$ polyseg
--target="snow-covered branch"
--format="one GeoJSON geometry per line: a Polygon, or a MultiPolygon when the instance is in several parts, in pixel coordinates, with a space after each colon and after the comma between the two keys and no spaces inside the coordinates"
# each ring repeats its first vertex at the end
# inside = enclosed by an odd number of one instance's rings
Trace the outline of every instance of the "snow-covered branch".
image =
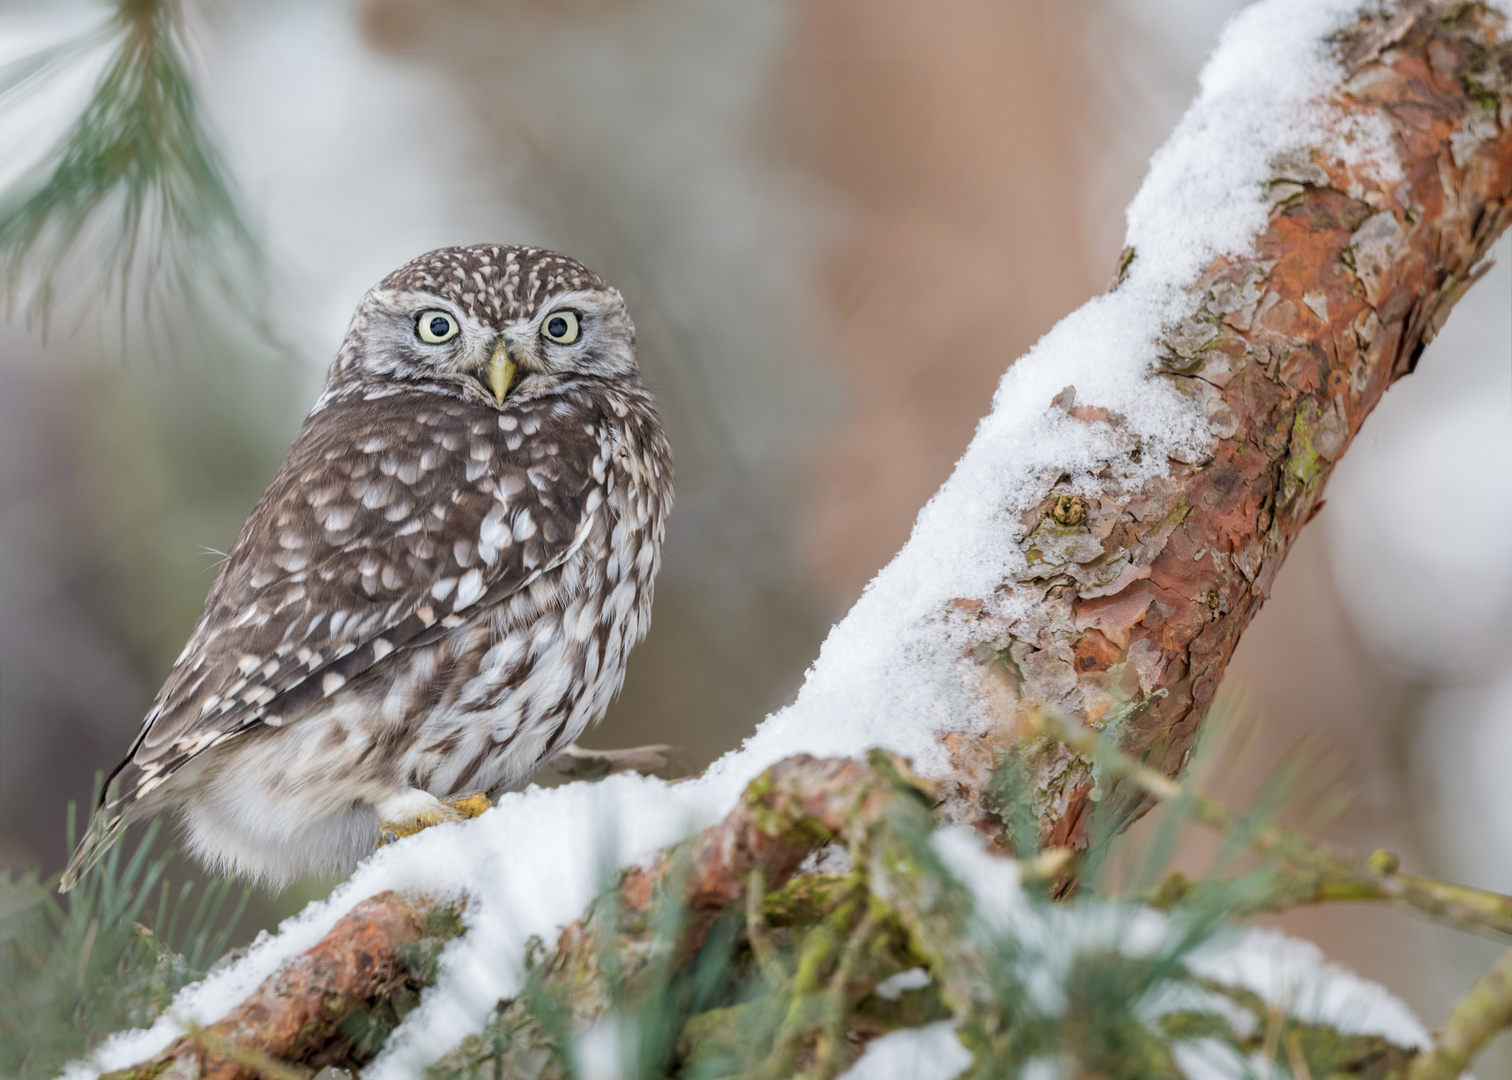
{"type": "MultiPolygon", "coordinates": [[[[630,777],[510,795],[476,822],[440,827],[377,853],[341,890],[184,996],[157,1026],[107,1043],[92,1067],[120,1067],[164,1051],[190,1024],[213,1024],[362,900],[388,889],[466,898],[465,933],[444,952],[438,978],[364,1075],[382,1079],[412,1076],[497,1021],[496,1002],[521,999],[531,942],[560,942],[533,970],[568,964],[582,927],[562,932],[599,894],[604,871],[640,865],[620,887],[666,879],[676,863],[657,853],[692,836],[693,870],[719,868],[689,908],[706,927],[724,910],[745,910],[749,871],[790,876],[796,855],[856,827],[876,766],[782,766],[812,785],[801,819],[756,814],[748,831],[731,830],[732,808],[765,806],[746,785],[784,759],[852,757],[876,747],[907,759],[937,793],[939,817],[999,835],[987,791],[1006,754],[1026,767],[1042,845],[1074,851],[1084,845],[1094,802],[1131,816],[1147,805],[1144,788],[1098,772],[1090,758],[1045,735],[1034,719],[1049,712],[1101,732],[1166,776],[1181,770],[1239,637],[1266,597],[1299,530],[1321,507],[1329,474],[1387,388],[1411,370],[1512,216],[1512,52],[1502,40],[1504,17],[1489,4],[1391,0],[1359,13],[1355,0],[1261,0],[1232,22],[1203,77],[1201,94],[1153,164],[1129,212],[1129,244],[1116,286],[1063,321],[1005,374],[990,411],[952,477],[921,513],[912,538],[828,639],[795,704],[767,719],[744,746],[683,785],[630,777]],[[842,816],[815,831],[823,806],[844,806],[842,816]]],[[[959,1031],[977,1025],[976,1053],[998,1053],[997,1033],[945,970],[930,972],[959,1031]]],[[[901,919],[897,877],[888,876],[887,919],[901,919]]]]}

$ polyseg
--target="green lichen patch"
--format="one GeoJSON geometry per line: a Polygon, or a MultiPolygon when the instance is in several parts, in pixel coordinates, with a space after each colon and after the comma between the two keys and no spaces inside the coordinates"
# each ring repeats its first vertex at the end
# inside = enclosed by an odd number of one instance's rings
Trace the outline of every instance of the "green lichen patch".
{"type": "Polygon", "coordinates": [[[1049,515],[1058,524],[1067,528],[1074,528],[1083,525],[1087,518],[1087,506],[1085,500],[1078,496],[1070,495],[1059,495],[1049,515]]]}

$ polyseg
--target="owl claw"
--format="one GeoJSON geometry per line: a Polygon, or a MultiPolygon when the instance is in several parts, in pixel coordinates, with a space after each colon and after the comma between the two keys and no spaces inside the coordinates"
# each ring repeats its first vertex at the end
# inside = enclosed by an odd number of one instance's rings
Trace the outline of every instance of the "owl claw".
{"type": "Polygon", "coordinates": [[[379,826],[376,847],[380,848],[417,833],[434,825],[471,819],[490,809],[492,804],[485,794],[477,793],[440,799],[422,792],[412,791],[379,805],[379,813],[384,817],[379,826]]]}
{"type": "Polygon", "coordinates": [[[479,816],[493,806],[487,796],[481,793],[470,793],[470,794],[443,799],[442,803],[453,810],[458,816],[457,820],[466,820],[479,816]]]}

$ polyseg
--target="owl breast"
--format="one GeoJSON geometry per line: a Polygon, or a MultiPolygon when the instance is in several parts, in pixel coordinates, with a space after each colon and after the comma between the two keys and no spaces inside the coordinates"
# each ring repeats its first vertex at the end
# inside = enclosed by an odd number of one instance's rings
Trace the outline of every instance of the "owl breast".
{"type": "Polygon", "coordinates": [[[427,685],[434,702],[423,714],[400,767],[410,784],[442,797],[475,790],[493,793],[518,782],[600,719],[622,685],[629,651],[647,631],[665,524],[656,499],[620,455],[610,455],[610,488],[581,545],[567,560],[497,606],[486,619],[456,631],[433,646],[434,655],[414,658],[419,677],[405,678],[406,688],[390,687],[382,707],[396,719],[409,709],[410,688],[427,685]]]}

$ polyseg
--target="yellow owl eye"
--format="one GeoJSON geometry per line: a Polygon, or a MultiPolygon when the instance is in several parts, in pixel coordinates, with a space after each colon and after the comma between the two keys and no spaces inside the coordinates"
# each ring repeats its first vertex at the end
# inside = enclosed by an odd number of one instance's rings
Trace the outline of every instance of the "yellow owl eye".
{"type": "Polygon", "coordinates": [[[560,310],[549,315],[542,326],[542,334],[551,341],[561,344],[572,344],[579,338],[580,326],[578,316],[570,310],[560,310]]]}
{"type": "Polygon", "coordinates": [[[444,343],[456,336],[460,328],[455,317],[446,312],[437,310],[430,310],[421,313],[417,318],[416,331],[422,341],[433,344],[444,343]]]}

